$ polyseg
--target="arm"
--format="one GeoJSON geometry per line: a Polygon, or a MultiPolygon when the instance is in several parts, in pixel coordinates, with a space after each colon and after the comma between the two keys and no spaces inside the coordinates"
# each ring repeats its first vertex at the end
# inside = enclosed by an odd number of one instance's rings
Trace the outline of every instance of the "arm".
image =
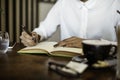
{"type": "Polygon", "coordinates": [[[40,22],[40,26],[39,27],[34,29],[33,32],[35,32],[40,35],[41,35],[41,40],[43,40],[49,37],[55,32],[57,27],[60,23],[60,16],[61,4],[62,0],[58,0],[54,6],[52,8],[48,14],[46,18],[43,22],[40,22]]]}
{"type": "Polygon", "coordinates": [[[43,40],[50,36],[51,34],[52,36],[52,33],[56,30],[57,26],[60,22],[59,19],[60,12],[60,8],[61,4],[60,6],[62,0],[61,0],[57,1],[57,2],[53,7],[48,14],[46,18],[43,22],[40,22],[40,26],[39,27],[34,29],[32,33],[32,35],[30,35],[24,31],[23,31],[21,36],[20,37],[22,43],[26,46],[33,46],[37,44],[38,41],[39,43],[39,40],[43,40]],[[33,36],[37,41],[36,43],[33,39],[33,36]]]}

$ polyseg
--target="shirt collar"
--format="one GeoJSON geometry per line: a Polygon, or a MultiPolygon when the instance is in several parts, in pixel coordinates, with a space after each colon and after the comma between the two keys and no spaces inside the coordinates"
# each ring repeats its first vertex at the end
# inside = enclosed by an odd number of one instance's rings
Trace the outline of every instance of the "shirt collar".
{"type": "Polygon", "coordinates": [[[87,2],[83,2],[79,0],[76,0],[78,4],[78,7],[81,8],[84,6],[88,9],[92,9],[95,4],[97,0],[88,0],[87,2]]]}

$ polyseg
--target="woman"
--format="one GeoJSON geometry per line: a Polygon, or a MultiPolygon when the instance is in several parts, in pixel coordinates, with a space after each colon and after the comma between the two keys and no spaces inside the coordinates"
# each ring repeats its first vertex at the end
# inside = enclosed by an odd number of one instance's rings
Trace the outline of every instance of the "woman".
{"type": "Polygon", "coordinates": [[[120,0],[58,0],[48,14],[46,18],[43,22],[40,22],[40,26],[39,27],[34,29],[32,33],[32,36],[28,35],[27,33],[23,31],[21,37],[20,36],[22,43],[26,46],[32,46],[37,44],[37,42],[33,40],[33,37],[39,41],[45,40],[46,39],[52,35],[56,30],[58,25],[60,25],[61,35],[61,41],[55,46],[59,46],[76,47],[81,47],[81,41],[84,39],[105,39],[111,41],[116,41],[116,37],[115,26],[119,25],[120,23],[120,16],[117,12],[117,10],[120,10],[120,0]]]}

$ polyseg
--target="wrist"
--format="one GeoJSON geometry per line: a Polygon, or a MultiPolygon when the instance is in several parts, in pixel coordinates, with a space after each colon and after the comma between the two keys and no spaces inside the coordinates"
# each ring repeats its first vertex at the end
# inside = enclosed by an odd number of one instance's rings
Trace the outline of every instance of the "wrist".
{"type": "Polygon", "coordinates": [[[38,44],[41,40],[41,37],[38,33],[38,44]]]}
{"type": "Polygon", "coordinates": [[[41,40],[40,41],[41,37],[41,36],[35,32],[32,32],[33,41],[36,43],[39,43],[41,40]]]}

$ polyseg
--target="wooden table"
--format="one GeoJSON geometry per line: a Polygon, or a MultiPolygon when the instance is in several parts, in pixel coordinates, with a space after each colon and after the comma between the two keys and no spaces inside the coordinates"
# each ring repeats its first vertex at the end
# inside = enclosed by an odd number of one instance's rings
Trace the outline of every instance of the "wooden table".
{"type": "Polygon", "coordinates": [[[55,61],[60,63],[67,64],[71,59],[72,58],[55,57],[46,56],[42,55],[36,55],[22,54],[18,54],[17,51],[22,48],[24,47],[20,44],[17,44],[13,49],[12,51],[8,51],[6,55],[1,55],[0,53],[0,80],[117,80],[115,79],[115,75],[116,71],[112,68],[98,69],[89,68],[84,72],[79,76],[81,77],[75,78],[65,77],[58,74],[52,71],[48,70],[48,62],[51,61],[55,61]]]}

